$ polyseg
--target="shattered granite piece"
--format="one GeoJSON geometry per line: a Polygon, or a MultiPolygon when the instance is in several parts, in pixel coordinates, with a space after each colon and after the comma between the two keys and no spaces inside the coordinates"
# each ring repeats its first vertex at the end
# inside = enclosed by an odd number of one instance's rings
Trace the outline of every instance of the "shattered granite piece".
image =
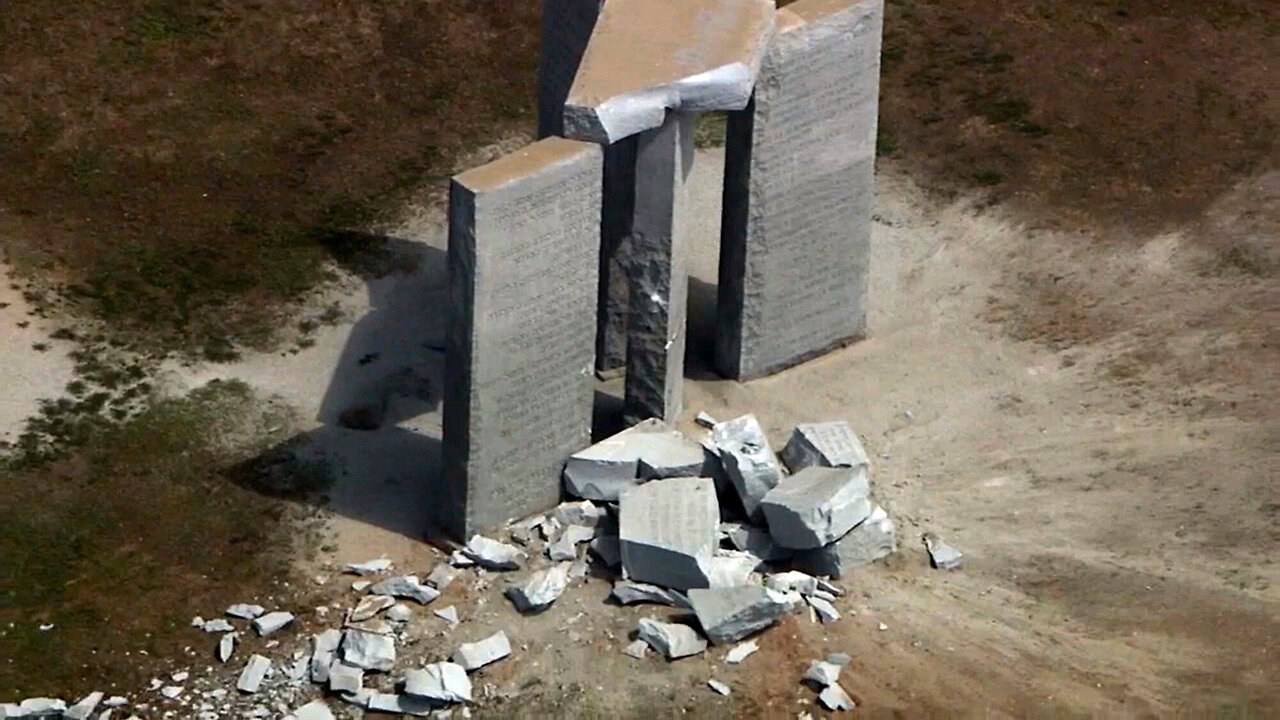
{"type": "Polygon", "coordinates": [[[843,688],[837,683],[833,682],[822,691],[819,696],[819,702],[827,709],[833,711],[842,711],[853,710],[856,706],[854,702],[843,688]]]}
{"type": "Polygon", "coordinates": [[[349,618],[350,622],[361,622],[372,618],[382,611],[391,607],[396,602],[394,598],[388,595],[375,594],[363,597],[350,612],[349,618]]]}
{"type": "Polygon", "coordinates": [[[796,473],[807,467],[846,467],[869,466],[869,459],[860,440],[845,421],[828,422],[798,425],[780,454],[781,458],[791,472],[796,473]]]}
{"type": "Polygon", "coordinates": [[[373,585],[368,591],[373,595],[379,595],[412,599],[423,605],[428,604],[441,595],[439,590],[420,583],[416,575],[408,575],[389,578],[373,585]]]}
{"type": "Polygon", "coordinates": [[[375,691],[369,695],[366,707],[370,711],[393,714],[422,716],[426,716],[434,709],[432,701],[403,694],[384,693],[375,691]]]}
{"type": "Polygon", "coordinates": [[[678,591],[666,589],[655,585],[625,580],[620,580],[614,583],[610,596],[620,604],[625,605],[644,603],[650,603],[682,608],[689,608],[688,599],[678,591]]]}
{"type": "Polygon", "coordinates": [[[296,720],[335,720],[335,716],[326,703],[322,700],[314,700],[294,710],[292,714],[296,720]]]}
{"type": "Polygon", "coordinates": [[[589,548],[590,552],[596,557],[608,568],[617,568],[621,563],[620,538],[613,535],[595,537],[590,543],[589,548]]]}
{"type": "Polygon", "coordinates": [[[710,588],[731,588],[752,584],[752,574],[763,565],[761,559],[748,552],[740,551],[718,550],[715,554],[705,565],[710,588]]]}
{"type": "Polygon", "coordinates": [[[312,636],[312,654],[310,660],[310,673],[312,681],[321,684],[328,682],[330,668],[333,663],[342,639],[342,632],[336,629],[326,629],[322,633],[312,636]]]}
{"type": "Polygon", "coordinates": [[[728,685],[715,679],[709,679],[707,682],[708,687],[717,693],[723,696],[727,696],[731,694],[731,690],[728,685]]]}
{"type": "Polygon", "coordinates": [[[547,555],[551,560],[558,561],[574,560],[577,556],[577,545],[591,541],[595,532],[593,528],[579,525],[571,525],[566,527],[557,540],[547,547],[547,555]]]}
{"type": "Polygon", "coordinates": [[[246,693],[256,693],[271,667],[270,661],[261,655],[255,654],[250,657],[238,678],[236,687],[240,691],[246,693]]]}
{"type": "Polygon", "coordinates": [[[638,659],[645,659],[649,645],[644,639],[636,639],[630,643],[623,649],[623,653],[631,657],[638,659]]]}
{"type": "Polygon", "coordinates": [[[438,564],[427,577],[425,583],[430,586],[442,592],[458,577],[460,573],[448,564],[438,564]]]}
{"type": "Polygon", "coordinates": [[[775,591],[784,592],[796,591],[804,595],[812,595],[818,588],[817,579],[803,572],[793,570],[769,575],[765,580],[766,587],[775,591]]]}
{"type": "Polygon", "coordinates": [[[560,563],[552,567],[536,572],[522,585],[509,587],[506,592],[520,613],[535,613],[544,610],[562,595],[568,584],[569,563],[560,563]]]}
{"type": "Polygon", "coordinates": [[[607,516],[606,509],[588,500],[577,502],[568,502],[562,503],[553,510],[552,514],[565,526],[581,526],[594,528],[604,522],[607,516]]]}
{"type": "Polygon", "coordinates": [[[790,566],[815,575],[824,575],[839,578],[856,568],[865,566],[896,552],[896,524],[879,505],[875,505],[867,519],[855,527],[837,541],[815,549],[797,552],[790,560],[790,566]]]}
{"type": "Polygon", "coordinates": [[[65,718],[68,720],[88,720],[102,701],[104,697],[104,693],[96,691],[89,694],[70,707],[65,710],[65,718]]]}
{"type": "Polygon", "coordinates": [[[463,667],[469,672],[511,655],[510,643],[505,633],[500,631],[480,641],[460,645],[453,654],[452,660],[463,667]]]}
{"type": "Polygon", "coordinates": [[[229,660],[234,650],[234,646],[237,638],[237,634],[233,632],[222,635],[218,645],[216,654],[218,661],[224,663],[229,660]]]}
{"type": "Polygon", "coordinates": [[[649,482],[628,491],[621,498],[619,514],[619,536],[622,561],[628,577],[634,580],[681,590],[697,587],[709,587],[708,567],[717,547],[719,512],[713,480],[705,478],[675,478],[649,482]]]}
{"type": "Polygon", "coordinates": [[[384,557],[364,562],[348,564],[344,567],[344,572],[359,575],[367,575],[385,572],[391,568],[392,564],[390,559],[384,557]]]}
{"type": "Polygon", "coordinates": [[[461,550],[455,550],[450,554],[449,564],[455,568],[462,568],[475,566],[477,563],[467,555],[465,551],[461,550]]]}
{"type": "Polygon", "coordinates": [[[452,625],[456,625],[460,622],[456,607],[451,605],[450,606],[433,611],[436,616],[448,622],[452,625]]]}
{"type": "Polygon", "coordinates": [[[930,557],[931,566],[936,569],[951,570],[961,568],[963,556],[961,552],[945,543],[935,533],[927,533],[923,536],[923,540],[930,557]]]}
{"type": "Polygon", "coordinates": [[[514,570],[520,568],[522,560],[527,557],[526,553],[518,547],[490,539],[480,535],[473,535],[468,542],[464,551],[467,557],[483,567],[494,570],[514,570]]]}
{"type": "Polygon", "coordinates": [[[817,613],[823,624],[834,622],[840,619],[841,615],[831,602],[825,599],[815,596],[805,598],[809,604],[817,613]]]}
{"type": "Polygon", "coordinates": [[[293,622],[295,616],[291,613],[283,611],[276,611],[261,616],[253,621],[253,626],[260,636],[267,636],[279,630],[293,622]]]}
{"type": "Polygon", "coordinates": [[[403,623],[410,621],[413,616],[413,611],[409,606],[402,603],[396,603],[386,611],[386,615],[387,619],[394,622],[403,623]]]}
{"type": "Polygon", "coordinates": [[[717,449],[726,474],[734,487],[749,518],[754,522],[759,522],[764,518],[759,505],[765,495],[778,485],[783,476],[782,468],[771,448],[763,430],[754,415],[746,415],[739,418],[717,424],[712,432],[712,441],[717,449]]]}
{"type": "Polygon", "coordinates": [[[390,671],[394,666],[396,655],[395,640],[392,635],[355,628],[350,628],[345,631],[341,647],[343,660],[347,664],[367,670],[390,671]]]}
{"type": "Polygon", "coordinates": [[[760,648],[755,640],[749,640],[738,644],[726,653],[725,658],[726,663],[733,664],[738,664],[757,651],[760,648]]]}
{"type": "Polygon", "coordinates": [[[831,653],[826,657],[826,662],[842,667],[849,664],[853,660],[851,656],[845,653],[831,653]]]}
{"type": "Polygon", "coordinates": [[[689,601],[707,638],[713,643],[720,644],[735,642],[773,624],[787,612],[787,606],[779,602],[759,585],[733,588],[693,589],[689,590],[689,601]]]}
{"type": "Polygon", "coordinates": [[[253,620],[264,614],[265,608],[260,605],[239,603],[231,605],[225,610],[225,614],[232,617],[249,620],[253,620]]]}
{"type": "Polygon", "coordinates": [[[841,671],[841,665],[821,660],[813,660],[801,679],[821,688],[825,688],[837,682],[841,671]]]}
{"type": "Polygon", "coordinates": [[[770,534],[776,544],[796,550],[820,548],[841,538],[854,527],[868,518],[872,510],[869,483],[865,466],[853,468],[833,468],[809,467],[785,479],[762,499],[760,506],[767,520],[770,534]]]}
{"type": "Polygon", "coordinates": [[[203,631],[209,633],[224,633],[234,631],[234,626],[224,619],[216,619],[205,621],[202,626],[203,631]]]}
{"type": "Polygon", "coordinates": [[[465,668],[458,664],[450,662],[431,663],[419,670],[410,670],[405,673],[404,693],[411,695],[446,703],[455,703],[470,702],[472,698],[472,685],[465,668]]]}
{"type": "Polygon", "coordinates": [[[661,653],[669,660],[700,654],[706,650],[707,641],[698,635],[697,631],[686,625],[662,622],[651,618],[643,618],[638,622],[637,635],[655,650],[661,653]]]}
{"type": "Polygon", "coordinates": [[[695,423],[704,428],[709,429],[713,429],[717,422],[713,416],[704,411],[699,411],[695,418],[695,423]]]}
{"type": "Polygon", "coordinates": [[[559,535],[563,528],[559,520],[551,516],[546,516],[538,526],[541,534],[544,541],[553,542],[559,535]]]}
{"type": "Polygon", "coordinates": [[[13,715],[13,717],[30,718],[59,718],[63,716],[67,709],[65,701],[57,698],[37,697],[25,699],[18,705],[19,714],[13,715]]]}
{"type": "Polygon", "coordinates": [[[330,690],[335,693],[357,693],[362,689],[363,679],[363,669],[335,660],[331,665],[327,673],[330,690]]]}
{"type": "Polygon", "coordinates": [[[767,529],[738,523],[723,523],[721,529],[726,535],[730,543],[736,550],[748,552],[766,562],[775,562],[785,560],[793,555],[795,551],[778,545],[774,543],[767,529]]]}
{"type": "Polygon", "coordinates": [[[702,475],[707,465],[706,454],[700,445],[667,426],[661,419],[647,419],[572,456],[567,460],[564,472],[565,489],[571,495],[589,500],[617,501],[623,492],[648,480],[702,475]]]}

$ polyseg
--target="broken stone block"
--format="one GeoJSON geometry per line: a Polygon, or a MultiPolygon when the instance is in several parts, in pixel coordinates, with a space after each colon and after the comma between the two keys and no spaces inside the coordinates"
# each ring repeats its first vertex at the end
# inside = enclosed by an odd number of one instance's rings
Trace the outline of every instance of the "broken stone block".
{"type": "Polygon", "coordinates": [[[639,583],[627,580],[621,580],[614,583],[610,596],[621,605],[628,605],[644,603],[651,603],[683,608],[689,608],[687,597],[675,590],[670,590],[646,583],[639,583]]]}
{"type": "Polygon", "coordinates": [[[565,528],[558,539],[547,548],[547,553],[549,558],[556,561],[574,560],[577,556],[577,545],[592,540],[595,532],[594,528],[578,525],[570,525],[565,528]]]}
{"type": "Polygon", "coordinates": [[[723,550],[718,550],[706,565],[709,588],[731,588],[751,584],[751,576],[762,564],[761,559],[748,552],[723,550]]]}
{"type": "Polygon", "coordinates": [[[201,627],[204,632],[211,633],[222,633],[234,631],[235,628],[226,620],[219,618],[204,622],[201,627]]]}
{"type": "Polygon", "coordinates": [[[807,467],[846,467],[869,466],[869,459],[856,433],[843,421],[797,425],[780,455],[781,459],[793,474],[807,467]]]}
{"type": "Polygon", "coordinates": [[[459,574],[456,570],[449,565],[445,564],[438,564],[427,577],[425,583],[442,592],[456,579],[459,574]]]}
{"type": "Polygon", "coordinates": [[[774,542],[766,529],[754,526],[737,523],[723,523],[721,529],[726,535],[730,543],[736,550],[748,552],[766,562],[775,562],[787,559],[793,555],[795,551],[779,546],[774,542]]]}
{"type": "Polygon", "coordinates": [[[760,503],[764,496],[779,484],[783,476],[782,469],[770,446],[763,430],[755,416],[749,414],[733,420],[717,424],[712,432],[712,442],[718,450],[722,465],[737,494],[748,517],[754,522],[759,522],[762,518],[760,503]]]}
{"type": "Polygon", "coordinates": [[[353,563],[345,565],[344,572],[363,576],[364,575],[375,574],[385,572],[391,568],[392,564],[391,560],[385,557],[360,563],[353,563]]]}
{"type": "Polygon", "coordinates": [[[638,623],[637,636],[655,650],[661,653],[669,660],[700,654],[706,650],[707,641],[698,635],[697,631],[687,625],[661,622],[652,618],[642,618],[638,623]]]}
{"type": "Polygon", "coordinates": [[[326,703],[322,700],[314,700],[294,710],[292,714],[295,720],[335,720],[335,716],[326,703]]]}
{"type": "Polygon", "coordinates": [[[86,696],[70,707],[65,710],[65,717],[68,720],[87,720],[104,698],[104,693],[96,691],[86,696]]]}
{"type": "Polygon", "coordinates": [[[408,695],[376,692],[371,692],[366,703],[367,709],[374,712],[403,715],[427,716],[433,709],[432,701],[408,695]]]}
{"type": "Polygon", "coordinates": [[[563,502],[552,513],[564,526],[582,526],[594,528],[606,520],[607,512],[605,508],[597,505],[587,499],[579,502],[563,502]]]}
{"type": "Polygon", "coordinates": [[[456,608],[453,605],[433,611],[435,615],[448,622],[452,625],[457,625],[460,621],[456,608]]]}
{"type": "Polygon", "coordinates": [[[407,598],[415,600],[421,604],[428,604],[439,597],[440,593],[437,589],[421,584],[416,575],[408,575],[389,578],[373,585],[368,591],[373,595],[379,595],[400,598],[407,598]]]}
{"type": "Polygon", "coordinates": [[[617,568],[621,563],[620,539],[616,536],[611,535],[596,537],[589,545],[590,550],[607,568],[617,568]]]}
{"type": "Polygon", "coordinates": [[[703,475],[707,463],[706,454],[701,446],[670,427],[660,419],[650,418],[571,456],[566,463],[564,474],[566,492],[573,496],[598,501],[617,501],[623,491],[652,479],[703,475]]]}
{"type": "Polygon", "coordinates": [[[260,636],[267,636],[281,629],[291,623],[295,618],[294,614],[284,611],[276,611],[260,616],[253,621],[253,626],[260,636]]]}
{"type": "Polygon", "coordinates": [[[509,641],[504,632],[500,631],[480,641],[460,645],[453,654],[452,660],[468,671],[472,671],[511,655],[511,649],[509,641]]]}
{"type": "Polygon", "coordinates": [[[795,571],[788,571],[769,575],[765,580],[766,587],[779,592],[787,592],[794,591],[806,595],[811,595],[819,588],[817,579],[803,572],[795,571]]]}
{"type": "Polygon", "coordinates": [[[562,595],[568,584],[568,563],[560,563],[552,567],[534,573],[525,584],[508,588],[506,593],[520,613],[533,613],[543,611],[562,595]]]}
{"type": "Polygon", "coordinates": [[[478,564],[473,560],[462,550],[455,550],[450,554],[449,564],[456,568],[470,567],[478,564]]]}
{"type": "Polygon", "coordinates": [[[643,660],[646,656],[649,646],[645,640],[641,639],[636,639],[627,645],[622,652],[627,655],[634,658],[643,660]]]}
{"type": "Polygon", "coordinates": [[[228,661],[233,652],[237,634],[233,632],[224,634],[220,640],[217,649],[217,657],[220,662],[224,663],[228,661]]]}
{"type": "Polygon", "coordinates": [[[225,614],[232,617],[249,620],[255,619],[262,615],[266,610],[263,606],[251,604],[233,604],[225,610],[225,614]]]}
{"type": "Polygon", "coordinates": [[[554,541],[558,536],[563,528],[563,525],[555,517],[547,516],[538,524],[543,540],[550,542],[554,541]]]}
{"type": "Polygon", "coordinates": [[[385,626],[386,632],[376,632],[364,629],[350,628],[345,631],[341,647],[343,660],[347,664],[367,670],[389,671],[393,668],[396,657],[395,639],[390,633],[390,626],[385,626]]]}
{"type": "Polygon", "coordinates": [[[852,660],[851,656],[845,653],[831,653],[826,657],[826,662],[834,664],[842,667],[849,664],[852,660]]]}
{"type": "Polygon", "coordinates": [[[370,595],[360,599],[356,606],[350,611],[349,622],[361,622],[372,618],[380,612],[390,607],[396,603],[395,599],[388,595],[370,595]]]}
{"type": "Polygon", "coordinates": [[[717,422],[714,417],[704,411],[699,411],[695,418],[695,423],[702,427],[709,429],[713,429],[717,422]]]}
{"type": "Polygon", "coordinates": [[[362,689],[363,677],[363,669],[335,660],[328,670],[328,681],[330,690],[335,693],[357,693],[362,689]]]}
{"type": "Polygon", "coordinates": [[[342,640],[342,632],[335,629],[327,629],[321,633],[312,637],[312,654],[310,662],[311,681],[318,683],[324,683],[328,681],[329,671],[342,640]]]}
{"type": "Polygon", "coordinates": [[[816,596],[806,597],[806,600],[818,615],[823,624],[834,622],[840,619],[841,615],[831,602],[825,599],[816,596]]]}
{"type": "Polygon", "coordinates": [[[465,669],[460,665],[450,662],[431,663],[419,670],[410,670],[405,673],[404,692],[409,695],[446,703],[455,703],[470,702],[472,698],[472,684],[465,669]]]}
{"type": "Polygon", "coordinates": [[[709,679],[707,682],[708,687],[717,693],[723,696],[728,696],[731,692],[729,686],[715,679],[709,679]]]}
{"type": "Polygon", "coordinates": [[[880,506],[875,505],[867,519],[855,527],[837,541],[815,549],[797,552],[790,560],[791,566],[812,574],[839,578],[854,568],[868,565],[896,551],[896,527],[894,522],[880,506]]]}
{"type": "Polygon", "coordinates": [[[712,480],[705,478],[676,478],[654,481],[631,489],[622,496],[620,504],[619,537],[622,562],[628,577],[634,580],[682,590],[711,585],[706,572],[717,545],[719,509],[712,480]]]}
{"type": "Polygon", "coordinates": [[[961,567],[963,556],[961,552],[945,543],[935,533],[927,533],[923,536],[923,540],[930,557],[931,566],[936,569],[947,570],[953,570],[961,567]]]}
{"type": "Polygon", "coordinates": [[[838,683],[833,682],[822,691],[819,696],[819,702],[830,711],[843,711],[856,709],[855,703],[838,683]]]}
{"type": "Polygon", "coordinates": [[[402,603],[397,603],[387,610],[386,615],[387,619],[394,622],[404,623],[412,619],[413,613],[412,609],[408,606],[402,603]]]}
{"type": "Polygon", "coordinates": [[[819,688],[825,688],[837,682],[841,671],[841,666],[827,661],[817,660],[811,662],[802,679],[819,688]]]}
{"type": "Polygon", "coordinates": [[[865,467],[831,468],[809,467],[787,478],[763,498],[760,506],[767,520],[770,534],[774,541],[781,546],[798,550],[819,548],[840,538],[870,515],[872,507],[868,494],[870,490],[865,467]]]}
{"type": "Polygon", "coordinates": [[[731,649],[725,656],[725,661],[730,664],[738,664],[757,651],[760,648],[755,640],[750,640],[738,644],[731,649]]]}
{"type": "Polygon", "coordinates": [[[239,677],[236,686],[239,691],[246,693],[254,693],[258,691],[263,680],[269,672],[271,665],[268,659],[260,655],[254,654],[249,659],[239,677]]]}
{"type": "MultiPolygon", "coordinates": [[[[38,697],[25,699],[17,706],[17,713],[10,716],[17,718],[62,718],[67,708],[64,700],[53,698],[38,697]]],[[[6,706],[6,714],[9,714],[8,706],[6,706]]]]}
{"type": "Polygon", "coordinates": [[[527,555],[518,547],[490,539],[480,535],[473,535],[463,551],[467,557],[483,567],[494,570],[512,570],[519,569],[522,561],[527,555]]]}
{"type": "Polygon", "coordinates": [[[763,588],[758,585],[732,588],[694,589],[689,590],[689,601],[707,638],[714,644],[734,642],[771,625],[786,613],[787,605],[779,602],[763,588]]]}

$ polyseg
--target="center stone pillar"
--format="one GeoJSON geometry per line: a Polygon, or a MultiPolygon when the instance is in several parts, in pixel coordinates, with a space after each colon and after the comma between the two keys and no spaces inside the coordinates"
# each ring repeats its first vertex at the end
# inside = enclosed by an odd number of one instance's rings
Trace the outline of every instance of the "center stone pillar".
{"type": "Polygon", "coordinates": [[[639,134],[636,148],[634,210],[627,257],[630,284],[630,314],[628,319],[624,416],[629,423],[652,417],[674,422],[682,409],[683,364],[686,340],[690,214],[688,183],[694,157],[692,113],[669,111],[662,126],[639,134]]]}

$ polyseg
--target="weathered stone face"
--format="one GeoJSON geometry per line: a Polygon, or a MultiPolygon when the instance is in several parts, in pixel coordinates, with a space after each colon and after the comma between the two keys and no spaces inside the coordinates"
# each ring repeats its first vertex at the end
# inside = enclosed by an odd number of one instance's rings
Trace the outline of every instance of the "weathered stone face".
{"type": "Polygon", "coordinates": [[[762,64],[751,106],[730,114],[727,140],[719,289],[718,367],[728,378],[749,379],[767,375],[863,337],[865,332],[883,0],[802,0],[778,11],[778,28],[762,64]]]}
{"type": "Polygon", "coordinates": [[[710,587],[709,565],[717,544],[719,513],[713,481],[705,478],[676,478],[664,480],[656,480],[628,491],[621,496],[619,515],[619,534],[622,562],[629,578],[633,580],[681,590],[697,587],[710,587]]]}
{"type": "Polygon", "coordinates": [[[560,473],[566,456],[590,444],[601,183],[601,150],[594,145],[549,137],[494,162],[455,177],[451,189],[449,246],[450,302],[444,401],[443,452],[444,485],[437,522],[456,538],[552,507],[560,498],[560,473]]]}

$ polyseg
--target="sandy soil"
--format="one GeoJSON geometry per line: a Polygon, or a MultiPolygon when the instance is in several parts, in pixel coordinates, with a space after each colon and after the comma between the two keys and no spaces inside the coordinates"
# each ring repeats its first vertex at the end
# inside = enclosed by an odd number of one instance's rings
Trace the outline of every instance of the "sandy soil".
{"type": "MultiPolygon", "coordinates": [[[[1272,482],[1280,468],[1274,364],[1277,288],[1268,277],[1221,270],[1192,232],[1230,234],[1263,248],[1274,241],[1277,175],[1260,176],[1220,200],[1204,225],[1156,237],[1103,237],[1039,230],[973,198],[939,206],[891,168],[881,174],[874,239],[871,339],[773,377],[745,385],[717,379],[708,370],[714,297],[720,152],[703,153],[696,168],[700,226],[692,292],[687,407],[725,417],[754,411],[778,443],[796,422],[844,418],[859,430],[875,460],[874,488],[900,527],[901,552],[888,563],[847,578],[842,622],[822,627],[799,615],[761,636],[761,651],[739,667],[723,665],[722,650],[672,664],[620,655],[636,619],[655,610],[607,607],[608,580],[591,578],[538,618],[520,618],[500,596],[504,580],[493,578],[449,591],[465,622],[447,635],[425,638],[413,652],[439,658],[455,644],[503,627],[518,648],[514,658],[480,676],[492,689],[481,713],[505,716],[694,713],[790,717],[812,708],[813,693],[797,684],[807,660],[838,650],[855,657],[844,684],[873,714],[1169,715],[1181,712],[1266,716],[1280,711],[1280,554],[1280,512],[1272,482]],[[919,537],[936,531],[967,554],[963,572],[930,571],[919,537]],[[713,675],[734,688],[730,698],[715,696],[703,684],[713,675]]],[[[323,461],[337,479],[327,493],[329,541],[319,563],[349,562],[387,554],[403,569],[426,573],[441,554],[420,540],[438,455],[443,236],[430,210],[393,234],[402,270],[334,292],[350,319],[317,335],[317,345],[294,354],[250,356],[230,367],[170,368],[170,385],[179,389],[219,377],[237,377],[286,400],[308,421],[289,445],[323,461]],[[339,427],[343,412],[371,404],[383,427],[370,432],[339,427]]]]}
{"type": "Polygon", "coordinates": [[[38,400],[63,396],[65,385],[72,379],[73,361],[66,355],[72,348],[71,343],[49,339],[49,335],[58,326],[31,314],[32,307],[14,285],[8,267],[0,263],[0,339],[5,365],[5,381],[0,384],[0,443],[13,443],[23,430],[25,420],[35,412],[38,400]]]}

